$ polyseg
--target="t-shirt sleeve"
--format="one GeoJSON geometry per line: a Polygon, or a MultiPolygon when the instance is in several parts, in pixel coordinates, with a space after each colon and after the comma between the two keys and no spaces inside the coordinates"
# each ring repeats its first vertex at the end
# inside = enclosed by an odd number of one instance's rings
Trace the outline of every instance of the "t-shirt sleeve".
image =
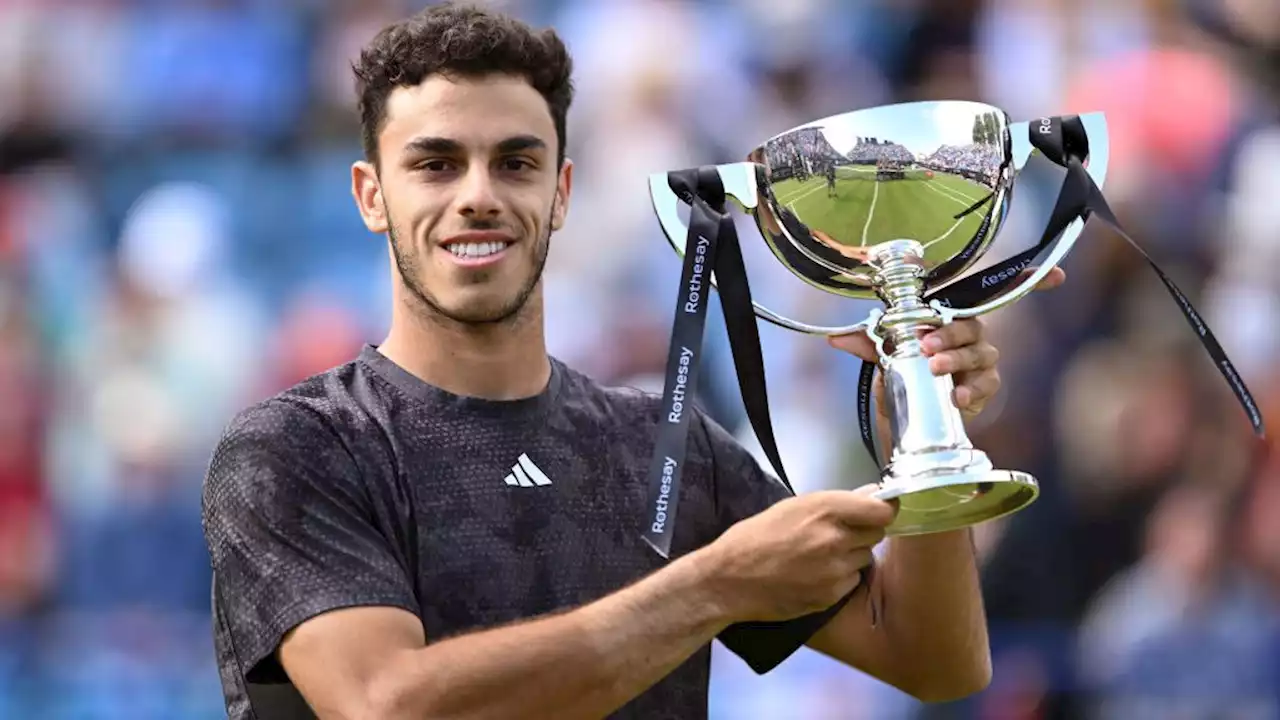
{"type": "MultiPolygon", "coordinates": [[[[722,427],[712,420],[700,414],[712,456],[718,522],[721,533],[739,521],[755,515],[782,500],[792,496],[791,491],[778,479],[765,471],[752,455],[722,427]]],[[[852,598],[852,593],[826,610],[786,621],[738,623],[724,630],[718,638],[726,647],[741,658],[758,674],[767,673],[797,651],[852,598]]]]}
{"type": "Polygon", "coordinates": [[[286,633],[304,621],[329,610],[362,605],[396,606],[417,613],[415,595],[401,559],[378,526],[370,495],[345,444],[320,415],[305,407],[276,399],[243,412],[228,426],[213,455],[203,489],[203,523],[216,583],[215,602],[238,663],[249,682],[276,682],[286,680],[274,653],[286,633]]]}

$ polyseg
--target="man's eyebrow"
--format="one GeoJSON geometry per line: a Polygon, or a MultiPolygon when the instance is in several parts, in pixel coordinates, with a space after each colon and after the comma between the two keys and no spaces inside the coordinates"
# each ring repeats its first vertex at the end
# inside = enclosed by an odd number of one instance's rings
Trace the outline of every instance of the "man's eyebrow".
{"type": "Polygon", "coordinates": [[[505,139],[498,143],[496,151],[500,154],[507,154],[524,151],[535,150],[545,150],[547,146],[545,142],[536,136],[530,135],[517,135],[505,139]]]}
{"type": "Polygon", "coordinates": [[[414,138],[405,145],[405,151],[426,154],[442,154],[446,155],[459,154],[464,150],[460,142],[448,138],[440,137],[425,136],[414,138]]]}

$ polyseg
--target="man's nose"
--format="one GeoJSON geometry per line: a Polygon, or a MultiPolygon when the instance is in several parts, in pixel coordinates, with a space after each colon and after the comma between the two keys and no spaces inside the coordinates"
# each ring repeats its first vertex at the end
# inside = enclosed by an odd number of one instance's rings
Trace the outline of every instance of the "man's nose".
{"type": "Polygon", "coordinates": [[[473,218],[491,218],[497,216],[500,211],[500,206],[490,172],[485,168],[473,168],[468,170],[462,182],[457,201],[459,213],[466,217],[473,218]]]}

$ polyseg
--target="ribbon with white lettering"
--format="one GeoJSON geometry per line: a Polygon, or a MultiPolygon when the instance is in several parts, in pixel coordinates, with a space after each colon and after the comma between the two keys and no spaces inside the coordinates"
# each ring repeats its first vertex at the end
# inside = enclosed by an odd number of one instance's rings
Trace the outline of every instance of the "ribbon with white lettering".
{"type": "MultiPolygon", "coordinates": [[[[669,352],[657,438],[650,468],[645,541],[664,558],[670,555],[693,402],[696,392],[708,295],[713,274],[718,287],[741,394],[752,427],[778,477],[790,491],[791,486],[785,474],[771,424],[761,347],[744,263],[733,220],[725,211],[725,189],[714,166],[668,173],[668,184],[691,209],[679,296],[669,352]]],[[[949,307],[974,307],[1007,292],[1041,253],[1052,250],[1075,219],[1101,218],[1146,259],[1177,304],[1238,399],[1258,438],[1266,437],[1262,416],[1249,390],[1202,317],[1182,291],[1140,246],[1122,229],[1101,192],[1084,168],[1089,155],[1087,134],[1077,115],[1044,118],[1032,125],[1030,142],[1049,159],[1068,170],[1043,236],[1035,246],[983,271],[924,296],[949,307]]],[[[856,395],[862,440],[873,459],[878,459],[870,409],[876,364],[864,362],[856,395]]]]}
{"type": "Polygon", "coordinates": [[[650,466],[644,540],[663,558],[669,557],[680,495],[680,484],[686,457],[688,434],[696,391],[707,307],[713,273],[717,283],[730,346],[746,412],[767,456],[787,489],[791,489],[781,462],[770,419],[762,353],[743,256],[732,217],[725,210],[725,191],[716,167],[710,166],[669,173],[668,180],[673,190],[691,209],[677,304],[668,356],[663,396],[653,457],[650,466]]]}
{"type": "MultiPolygon", "coordinates": [[[[938,300],[949,307],[973,307],[992,300],[1008,290],[1018,281],[1023,270],[1031,266],[1037,256],[1062,241],[1062,234],[1074,220],[1097,217],[1109,226],[1145,259],[1174,300],[1238,400],[1258,438],[1266,437],[1262,415],[1248,388],[1203,318],[1173,281],[1121,226],[1102,193],[1085,168],[1089,153],[1087,134],[1078,116],[1068,115],[1042,118],[1029,127],[1030,142],[1049,160],[1066,168],[1066,175],[1044,234],[1036,245],[988,269],[926,295],[926,300],[938,300]]],[[[864,444],[873,458],[877,458],[870,407],[871,390],[875,374],[875,364],[864,362],[859,380],[858,411],[864,444]]]]}
{"type": "MultiPolygon", "coordinates": [[[[957,270],[968,265],[977,251],[982,247],[995,213],[993,211],[983,216],[977,229],[973,236],[956,255],[932,269],[926,278],[947,277],[954,275],[957,270]]],[[[994,192],[981,199],[953,217],[958,221],[971,214],[993,200],[994,192]]]]}

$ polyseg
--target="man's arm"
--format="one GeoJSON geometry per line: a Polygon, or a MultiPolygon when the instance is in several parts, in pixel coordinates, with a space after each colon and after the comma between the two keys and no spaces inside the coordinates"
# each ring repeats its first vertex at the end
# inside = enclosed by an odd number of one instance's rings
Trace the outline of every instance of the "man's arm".
{"type": "MultiPolygon", "coordinates": [[[[248,683],[290,680],[319,718],[601,717],[617,709],[668,674],[734,620],[758,614],[758,601],[770,595],[752,575],[742,583],[742,552],[762,560],[749,542],[743,551],[720,544],[680,558],[646,578],[579,609],[464,636],[427,639],[406,561],[380,518],[396,516],[395,499],[362,482],[362,470],[323,417],[298,403],[272,402],[245,412],[232,423],[214,454],[204,489],[204,521],[218,584],[218,601],[228,620],[228,639],[248,683]]],[[[832,563],[830,549],[809,550],[810,563],[795,561],[796,549],[784,547],[782,567],[794,568],[791,585],[778,581],[783,610],[806,611],[805,597],[814,592],[821,601],[848,587],[853,570],[846,562],[832,563]]],[[[794,519],[783,519],[785,526],[804,526],[794,519]]]]}
{"type": "Polygon", "coordinates": [[[709,577],[696,554],[683,557],[662,570],[614,594],[570,612],[427,644],[420,621],[410,613],[390,608],[363,608],[335,611],[309,620],[288,634],[279,653],[286,672],[321,718],[508,718],[529,715],[531,707],[556,718],[598,718],[610,714],[670,673],[729,623],[724,609],[716,602],[709,577]]]}
{"type": "Polygon", "coordinates": [[[395,501],[370,490],[343,442],[315,412],[286,403],[258,407],[237,420],[219,444],[205,484],[203,516],[219,589],[218,604],[227,619],[226,640],[240,667],[224,669],[224,681],[239,685],[238,672],[250,683],[289,679],[321,718],[384,717],[598,717],[610,713],[647,689],[731,624],[747,621],[781,622],[828,608],[851,591],[893,512],[889,504],[847,492],[788,499],[727,529],[719,538],[645,578],[583,608],[465,636],[426,638],[405,560],[382,524],[396,513],[395,501]]]}
{"type": "Polygon", "coordinates": [[[873,581],[811,638],[808,646],[869,674],[925,702],[940,702],[962,698],[987,688],[992,674],[988,634],[971,532],[960,530],[945,533],[890,539],[885,559],[871,575],[873,581]],[[873,616],[870,594],[874,597],[877,616],[873,616]]]}
{"type": "MultiPolygon", "coordinates": [[[[808,646],[887,683],[924,702],[942,702],[960,699],[984,690],[990,683],[992,671],[988,634],[972,532],[968,529],[942,533],[889,539],[883,560],[870,575],[872,581],[808,642],[808,646]]],[[[882,447],[892,443],[887,416],[876,417],[882,447]]],[[[882,377],[877,378],[877,393],[883,393],[882,377]]]]}
{"type": "Polygon", "coordinates": [[[639,582],[577,610],[436,642],[426,647],[420,624],[412,614],[396,610],[337,611],[307,620],[285,638],[280,655],[287,673],[322,718],[377,717],[381,718],[604,717],[644,692],[731,624],[747,621],[779,623],[832,606],[858,583],[858,570],[870,562],[870,547],[893,517],[891,505],[855,493],[834,492],[789,499],[733,526],[714,542],[678,559],[639,582]]]}
{"type": "MultiPolygon", "coordinates": [[[[880,617],[872,617],[872,603],[861,593],[809,640],[810,646],[896,686],[922,700],[942,701],[960,698],[981,691],[989,684],[992,672],[988,633],[971,530],[962,530],[932,535],[891,539],[885,560],[866,592],[874,596],[880,617]]],[[[976,319],[953,322],[924,336],[924,343],[934,375],[952,374],[957,385],[952,398],[964,415],[975,416],[1002,385],[996,366],[999,352],[984,337],[982,322],[976,319]]],[[[828,338],[831,345],[870,362],[876,359],[876,350],[864,333],[828,338]]],[[[1036,288],[1049,290],[1065,282],[1065,272],[1056,268],[1036,288]]],[[[883,447],[892,443],[883,411],[878,424],[883,447]]],[[[877,380],[877,394],[883,393],[882,378],[877,380]]],[[[1035,270],[1028,267],[1022,277],[1035,270]]]]}
{"type": "MultiPolygon", "coordinates": [[[[970,695],[985,688],[991,675],[986,626],[975,559],[967,530],[919,537],[891,538],[885,562],[859,574],[859,586],[842,606],[812,617],[812,622],[792,621],[767,627],[758,624],[720,637],[728,647],[759,672],[766,672],[804,644],[892,685],[923,701],[943,701],[970,695]]],[[[705,422],[716,456],[718,493],[726,524],[778,503],[786,490],[766,475],[752,457],[714,423],[705,422]]],[[[869,485],[855,491],[836,491],[843,495],[868,499],[875,486],[869,485]]],[[[866,528],[877,533],[866,546],[871,547],[884,538],[881,528],[866,528]]]]}

